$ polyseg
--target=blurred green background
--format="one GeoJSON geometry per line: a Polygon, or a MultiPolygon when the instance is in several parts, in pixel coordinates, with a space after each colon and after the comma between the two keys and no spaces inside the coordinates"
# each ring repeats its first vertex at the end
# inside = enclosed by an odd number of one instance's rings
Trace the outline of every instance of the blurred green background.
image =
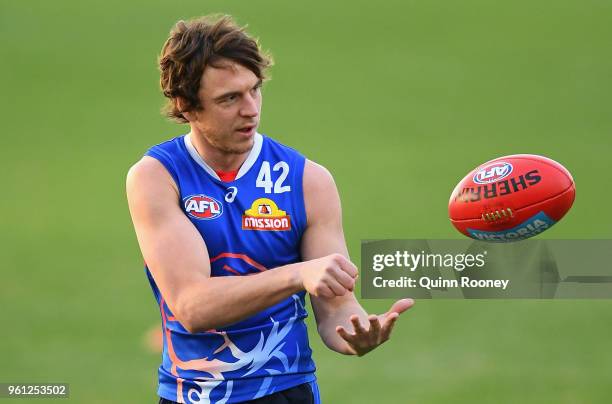
{"type": "MultiPolygon", "coordinates": [[[[359,239],[390,238],[460,238],[447,219],[448,196],[459,179],[476,165],[497,156],[518,153],[542,154],[564,163],[577,182],[577,202],[564,220],[542,236],[549,238],[612,238],[612,220],[609,215],[612,117],[612,2],[599,0],[490,2],[486,1],[236,1],[84,1],[0,0],[1,160],[2,207],[0,306],[2,313],[0,382],[53,381],[70,383],[72,403],[155,403],[158,356],[145,348],[144,333],[159,322],[159,314],[143,270],[124,195],[125,173],[149,146],[188,131],[162,118],[156,57],[175,20],[216,12],[233,14],[273,54],[276,64],[264,89],[263,119],[260,131],[294,147],[333,172],[343,199],[345,231],[353,259],[359,261],[359,239]]],[[[607,403],[612,393],[611,301],[421,301],[399,321],[391,341],[364,358],[344,357],[327,350],[310,327],[324,403],[607,403]]],[[[369,312],[385,312],[392,301],[362,301],[369,312]]]]}

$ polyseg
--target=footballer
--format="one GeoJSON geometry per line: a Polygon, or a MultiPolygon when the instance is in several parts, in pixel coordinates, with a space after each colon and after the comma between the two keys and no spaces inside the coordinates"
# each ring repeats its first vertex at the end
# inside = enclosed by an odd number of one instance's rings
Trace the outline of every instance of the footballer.
{"type": "Polygon", "coordinates": [[[353,294],[358,271],[349,258],[343,232],[339,194],[328,170],[258,131],[262,102],[261,88],[271,61],[254,39],[228,17],[205,17],[176,23],[162,49],[159,61],[163,94],[168,98],[167,116],[190,126],[189,132],[152,147],[127,173],[127,195],[131,215],[148,278],[160,311],[163,340],[162,362],[159,368],[158,403],[320,403],[320,399],[305,321],[307,315],[305,296],[309,294],[319,334],[326,346],[341,354],[362,356],[387,340],[399,315],[413,305],[410,299],[397,300],[386,314],[368,316],[353,294]]]}

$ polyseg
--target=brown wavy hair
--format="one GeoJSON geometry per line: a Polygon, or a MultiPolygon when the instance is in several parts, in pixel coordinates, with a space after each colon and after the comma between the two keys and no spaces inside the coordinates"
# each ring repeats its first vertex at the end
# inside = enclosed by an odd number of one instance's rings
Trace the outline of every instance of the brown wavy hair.
{"type": "Polygon", "coordinates": [[[169,99],[163,110],[166,116],[181,123],[188,123],[183,112],[203,109],[198,96],[200,83],[204,70],[207,66],[221,67],[220,63],[222,59],[229,59],[247,68],[263,81],[266,69],[273,64],[270,56],[262,51],[257,40],[245,32],[245,28],[237,25],[229,15],[222,16],[206,16],[187,21],[179,20],[172,29],[168,38],[164,44],[159,58],[160,78],[160,83],[164,96],[169,99]],[[179,96],[182,102],[179,108],[178,100],[179,96]]]}

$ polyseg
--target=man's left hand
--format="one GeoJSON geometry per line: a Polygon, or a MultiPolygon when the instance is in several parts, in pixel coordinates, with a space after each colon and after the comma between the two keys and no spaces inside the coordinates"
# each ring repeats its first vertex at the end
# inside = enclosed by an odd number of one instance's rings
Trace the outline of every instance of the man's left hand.
{"type": "Polygon", "coordinates": [[[354,329],[354,333],[350,333],[342,326],[337,326],[336,331],[347,343],[350,353],[358,356],[362,356],[388,340],[395,324],[401,313],[402,313],[414,305],[413,299],[402,299],[395,302],[386,313],[379,315],[368,315],[369,326],[367,330],[364,328],[357,315],[351,315],[350,320],[354,329]]]}

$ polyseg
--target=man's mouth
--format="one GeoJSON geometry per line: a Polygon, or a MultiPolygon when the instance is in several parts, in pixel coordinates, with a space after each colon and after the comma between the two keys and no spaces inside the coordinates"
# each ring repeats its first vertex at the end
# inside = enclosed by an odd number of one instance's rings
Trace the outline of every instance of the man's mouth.
{"type": "Polygon", "coordinates": [[[257,125],[247,125],[249,126],[244,126],[236,130],[244,134],[248,134],[254,130],[256,126],[257,125]]]}

